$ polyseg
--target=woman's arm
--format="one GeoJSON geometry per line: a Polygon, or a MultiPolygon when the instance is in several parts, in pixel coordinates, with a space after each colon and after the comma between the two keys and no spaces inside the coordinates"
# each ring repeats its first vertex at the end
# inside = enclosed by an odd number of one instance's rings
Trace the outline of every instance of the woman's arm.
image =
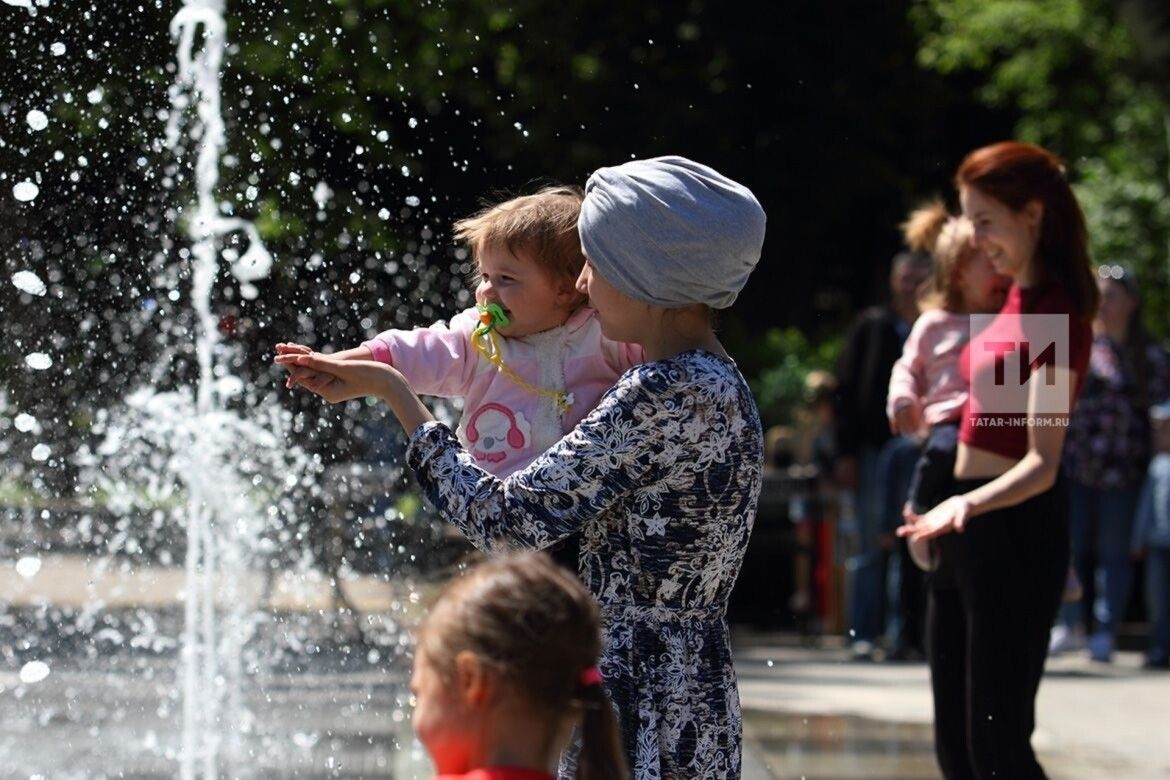
{"type": "MultiPolygon", "coordinates": [[[[1029,447],[1023,458],[1001,475],[974,490],[947,499],[923,515],[905,512],[906,524],[898,529],[898,535],[915,540],[928,539],[952,531],[961,532],[969,519],[1002,508],[1016,505],[1051,488],[1055,483],[1059,470],[1069,416],[1067,412],[1040,412],[1039,409],[1051,406],[1050,391],[1046,391],[1043,375],[1037,372],[1030,386],[1027,416],[1029,447]]],[[[1055,367],[1055,387],[1068,387],[1069,399],[1067,409],[1075,402],[1076,373],[1067,368],[1055,367]]]]}
{"type": "MultiPolygon", "coordinates": [[[[311,369],[287,363],[282,363],[289,372],[285,385],[290,389],[302,384],[303,380],[312,376],[311,369]]],[[[363,345],[331,354],[331,356],[344,360],[371,360],[373,356],[370,350],[363,345]]],[[[278,343],[275,348],[277,356],[313,354],[313,350],[307,346],[296,343],[278,343]]]]}
{"type": "Polygon", "coordinates": [[[577,427],[527,467],[501,480],[481,469],[445,426],[436,423],[425,425],[415,432],[407,453],[408,462],[432,504],[476,546],[489,551],[503,547],[542,549],[572,534],[589,521],[607,514],[628,493],[652,482],[658,454],[673,434],[676,442],[684,438],[677,421],[667,419],[661,403],[637,378],[640,374],[628,374],[577,427]]]}
{"type": "Polygon", "coordinates": [[[321,355],[295,355],[276,359],[309,368],[319,377],[303,385],[330,403],[366,396],[378,397],[389,406],[406,431],[413,432],[406,456],[425,492],[444,518],[456,525],[478,548],[491,550],[502,546],[542,549],[570,535],[588,520],[600,516],[630,490],[645,484],[661,444],[684,439],[679,420],[664,418],[663,407],[654,385],[661,380],[658,370],[627,375],[573,431],[523,470],[501,480],[478,467],[447,427],[436,423],[399,372],[389,366],[373,362],[340,361],[321,355]]]}
{"type": "Polygon", "coordinates": [[[413,432],[419,425],[434,419],[399,371],[389,365],[373,361],[346,359],[339,356],[297,352],[276,355],[275,362],[301,373],[297,383],[331,403],[371,396],[379,398],[387,404],[407,432],[413,432]]]}

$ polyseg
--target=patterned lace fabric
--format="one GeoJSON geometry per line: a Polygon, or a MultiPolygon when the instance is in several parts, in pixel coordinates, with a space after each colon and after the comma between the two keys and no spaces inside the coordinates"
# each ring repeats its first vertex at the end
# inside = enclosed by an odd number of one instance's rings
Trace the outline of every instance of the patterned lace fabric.
{"type": "Polygon", "coordinates": [[[762,431],[757,409],[746,383],[732,362],[707,352],[693,351],[631,368],[572,432],[523,470],[501,481],[479,468],[444,425],[429,422],[414,432],[407,456],[423,488],[438,510],[480,549],[541,548],[581,531],[580,575],[602,606],[606,636],[601,668],[620,717],[629,760],[636,778],[739,777],[741,758],[741,715],[725,617],[729,595],[742,563],[756,511],[762,468],[762,431]]]}

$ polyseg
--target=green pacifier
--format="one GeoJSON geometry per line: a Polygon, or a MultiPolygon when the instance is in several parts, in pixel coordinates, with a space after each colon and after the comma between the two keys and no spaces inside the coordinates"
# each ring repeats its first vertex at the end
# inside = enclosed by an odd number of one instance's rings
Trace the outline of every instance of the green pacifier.
{"type": "Polygon", "coordinates": [[[477,305],[480,324],[476,326],[473,332],[475,336],[484,336],[499,327],[505,327],[510,324],[510,320],[499,303],[491,303],[484,305],[477,305]]]}

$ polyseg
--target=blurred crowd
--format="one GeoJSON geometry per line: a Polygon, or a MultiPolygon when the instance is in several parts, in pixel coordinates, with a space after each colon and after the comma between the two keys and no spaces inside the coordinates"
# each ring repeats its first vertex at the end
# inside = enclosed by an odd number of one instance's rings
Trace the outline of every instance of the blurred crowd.
{"type": "MultiPolygon", "coordinates": [[[[891,412],[897,389],[896,369],[914,324],[930,307],[930,278],[936,270],[932,236],[915,236],[908,229],[907,248],[892,259],[887,300],[860,313],[851,324],[835,372],[811,371],[806,378],[805,403],[792,426],[775,426],[766,436],[767,473],[795,487],[789,505],[795,551],[788,609],[804,630],[844,633],[856,660],[923,660],[926,652],[924,630],[929,572],[914,563],[906,542],[893,532],[901,525],[916,462],[928,442],[923,431],[899,431],[891,412]]],[[[1083,653],[1096,662],[1111,663],[1121,629],[1123,642],[1144,651],[1146,668],[1170,669],[1170,353],[1147,330],[1140,288],[1130,268],[1110,262],[1096,268],[1101,301],[1095,317],[1088,374],[1068,426],[1062,469],[1070,507],[1071,562],[1060,615],[1051,632],[1049,655],[1083,653]]]]}

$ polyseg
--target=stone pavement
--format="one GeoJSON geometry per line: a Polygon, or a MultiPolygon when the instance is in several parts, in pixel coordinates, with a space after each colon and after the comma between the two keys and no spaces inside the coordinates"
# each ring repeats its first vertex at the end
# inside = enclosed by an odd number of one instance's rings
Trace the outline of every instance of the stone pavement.
{"type": "MultiPolygon", "coordinates": [[[[883,778],[939,778],[932,751],[929,676],[925,663],[851,661],[843,642],[828,637],[811,646],[790,635],[736,630],[733,643],[745,717],[745,780],[883,778]]],[[[1077,655],[1050,659],[1039,696],[1034,744],[1052,780],[1151,780],[1170,777],[1170,749],[1166,727],[1170,724],[1170,673],[1142,671],[1138,652],[1118,652],[1114,664],[1097,664],[1077,655]]]]}

